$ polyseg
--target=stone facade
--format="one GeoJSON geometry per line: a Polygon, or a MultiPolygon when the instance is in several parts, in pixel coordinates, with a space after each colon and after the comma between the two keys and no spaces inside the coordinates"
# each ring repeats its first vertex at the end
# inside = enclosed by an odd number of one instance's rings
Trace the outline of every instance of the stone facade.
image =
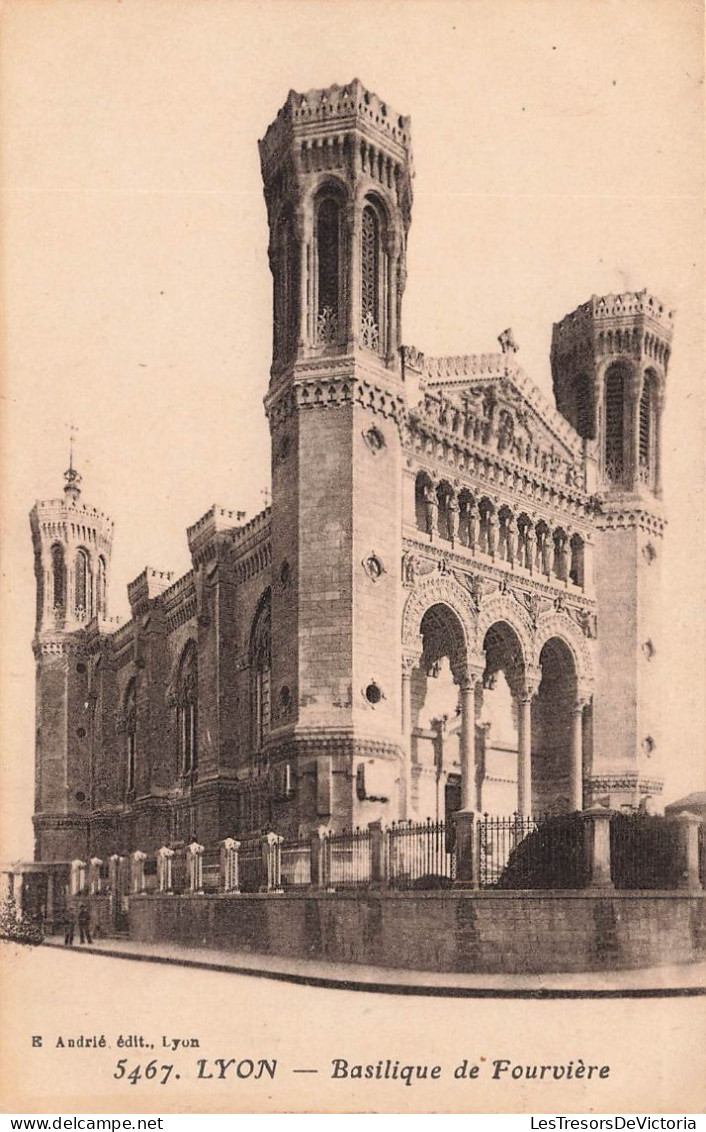
{"type": "Polygon", "coordinates": [[[274,297],[273,363],[265,403],[272,439],[272,505],[252,520],[214,506],[186,532],[194,567],[183,579],[147,568],[128,587],[132,618],[118,628],[106,616],[112,523],[82,502],[79,474],[70,467],[62,500],[37,503],[31,515],[37,585],[36,857],[42,861],[99,858],[193,841],[208,845],[268,828],[294,838],[322,825],[338,829],[466,809],[500,813],[659,805],[659,577],[664,520],[661,506],[660,433],[673,315],[647,291],[592,299],[554,326],[551,359],[556,407],[548,404],[521,369],[511,330],[500,333],[498,354],[435,358],[402,344],[401,312],[412,201],[410,123],[356,82],[324,91],[292,92],[260,144],[274,297]]]}

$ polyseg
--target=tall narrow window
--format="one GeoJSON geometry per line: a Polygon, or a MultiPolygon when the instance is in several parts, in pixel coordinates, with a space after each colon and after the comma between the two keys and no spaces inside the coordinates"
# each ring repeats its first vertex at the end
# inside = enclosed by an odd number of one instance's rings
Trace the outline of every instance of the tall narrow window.
{"type": "Polygon", "coordinates": [[[136,789],[137,730],[136,680],[132,679],[129,683],[125,699],[125,714],[127,755],[126,778],[126,795],[129,799],[134,797],[136,789]]]}
{"type": "Polygon", "coordinates": [[[605,387],[605,466],[607,478],[613,483],[617,483],[622,479],[624,471],[623,441],[624,435],[624,382],[622,370],[614,366],[607,373],[605,387]]]}
{"type": "Polygon", "coordinates": [[[195,645],[191,642],[183,652],[179,670],[177,693],[177,723],[180,771],[183,776],[193,776],[197,770],[198,752],[197,719],[198,703],[198,683],[197,654],[195,645]]]}
{"type": "Polygon", "coordinates": [[[324,345],[331,344],[338,340],[340,309],[340,208],[337,202],[329,197],[325,197],[318,208],[317,221],[318,288],[317,319],[317,341],[324,345]]]}
{"type": "Polygon", "coordinates": [[[96,608],[96,614],[102,616],[106,616],[106,563],[104,557],[99,555],[97,573],[96,608]]]}
{"type": "Polygon", "coordinates": [[[653,429],[652,424],[653,398],[652,391],[652,379],[648,372],[644,377],[643,387],[639,405],[639,477],[642,482],[648,482],[650,477],[652,436],[653,429]]]}
{"type": "Polygon", "coordinates": [[[253,745],[256,752],[260,751],[271,725],[271,636],[270,593],[268,589],[263,597],[253,625],[250,653],[251,669],[251,714],[253,745]]]}
{"type": "Polygon", "coordinates": [[[78,618],[87,618],[91,616],[91,577],[88,553],[81,547],[77,552],[75,563],[75,612],[78,618]]]}
{"type": "Polygon", "coordinates": [[[59,544],[54,544],[51,549],[52,573],[53,607],[58,610],[63,609],[65,598],[65,569],[64,552],[63,547],[59,544]]]}
{"type": "Polygon", "coordinates": [[[299,294],[299,251],[294,234],[294,224],[291,212],[284,212],[277,224],[274,251],[276,263],[274,274],[274,323],[273,328],[275,353],[283,358],[290,356],[296,344],[299,314],[298,310],[299,294]]]}
{"type": "Polygon", "coordinates": [[[380,227],[378,218],[373,207],[367,204],[363,211],[362,220],[361,249],[361,339],[364,346],[377,352],[380,348],[380,227]]]}

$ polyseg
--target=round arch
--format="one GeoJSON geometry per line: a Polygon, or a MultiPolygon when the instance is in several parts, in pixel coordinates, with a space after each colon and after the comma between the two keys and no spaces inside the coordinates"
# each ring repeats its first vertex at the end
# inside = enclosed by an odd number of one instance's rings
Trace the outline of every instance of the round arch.
{"type": "Polygon", "coordinates": [[[458,620],[463,637],[463,646],[467,657],[473,652],[476,636],[475,620],[476,613],[470,593],[450,576],[437,574],[418,583],[411,592],[404,606],[402,617],[402,646],[405,651],[421,655],[422,645],[420,634],[422,620],[429,609],[436,605],[447,606],[458,620]]]}
{"type": "Polygon", "coordinates": [[[500,592],[482,602],[476,624],[476,634],[475,651],[478,665],[484,666],[484,643],[487,633],[496,622],[506,623],[516,636],[521,650],[523,667],[526,674],[536,665],[534,632],[529,613],[523,609],[514,597],[500,592]]]}
{"type": "Polygon", "coordinates": [[[532,662],[536,668],[540,668],[540,657],[545,644],[552,638],[557,638],[565,645],[571,656],[576,675],[578,687],[588,694],[592,693],[594,682],[593,662],[589,645],[583,632],[567,613],[552,610],[540,616],[538,620],[532,662]]]}

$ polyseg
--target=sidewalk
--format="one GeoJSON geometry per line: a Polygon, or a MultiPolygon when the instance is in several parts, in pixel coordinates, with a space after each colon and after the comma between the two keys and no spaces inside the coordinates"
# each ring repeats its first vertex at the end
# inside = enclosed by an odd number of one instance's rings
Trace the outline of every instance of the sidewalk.
{"type": "MultiPolygon", "coordinates": [[[[394,994],[454,997],[570,998],[655,997],[706,994],[706,962],[645,969],[578,973],[520,974],[444,973],[363,966],[176,945],[166,942],[150,943],[110,938],[88,945],[74,944],[70,950],[107,957],[170,964],[334,989],[394,994]]],[[[67,951],[59,935],[45,939],[45,945],[67,951]]]]}

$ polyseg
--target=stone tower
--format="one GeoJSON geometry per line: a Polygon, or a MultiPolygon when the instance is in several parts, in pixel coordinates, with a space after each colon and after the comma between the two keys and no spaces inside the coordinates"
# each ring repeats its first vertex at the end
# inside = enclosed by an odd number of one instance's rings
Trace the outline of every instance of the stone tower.
{"type": "Polygon", "coordinates": [[[305,812],[326,823],[333,811],[356,824],[404,813],[400,704],[399,611],[400,607],[401,447],[399,431],[405,405],[400,360],[400,318],[411,207],[410,123],[357,81],[301,94],[292,91],[259,146],[270,233],[269,256],[274,286],[274,336],[270,388],[265,401],[272,437],[272,724],[265,750],[270,766],[286,765],[296,775],[299,804],[281,812],[286,825],[305,812]]]}
{"type": "Polygon", "coordinates": [[[664,519],[661,498],[661,437],[665,387],[673,327],[673,314],[656,298],[644,291],[591,299],[553,327],[551,357],[554,391],[558,408],[586,440],[587,456],[595,456],[596,488],[600,503],[597,519],[595,570],[598,617],[597,687],[594,702],[594,765],[588,782],[590,798],[618,808],[622,805],[660,805],[654,796],[661,794],[660,752],[662,744],[660,709],[665,685],[661,669],[660,582],[664,519]]]}
{"type": "Polygon", "coordinates": [[[91,809],[90,720],[87,669],[82,650],[88,624],[106,619],[113,522],[101,512],[81,502],[81,478],[72,463],[65,474],[64,498],[37,502],[30,513],[37,590],[36,621],[33,649],[36,662],[35,857],[39,860],[68,860],[86,855],[89,818],[91,809]]]}

